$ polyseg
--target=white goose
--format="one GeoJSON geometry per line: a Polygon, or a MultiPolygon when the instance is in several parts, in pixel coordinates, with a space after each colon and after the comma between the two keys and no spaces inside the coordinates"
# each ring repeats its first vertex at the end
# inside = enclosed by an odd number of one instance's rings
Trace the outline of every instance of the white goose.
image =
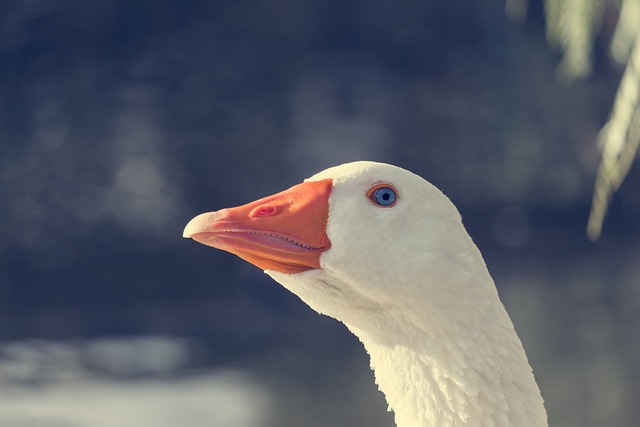
{"type": "Polygon", "coordinates": [[[328,169],[285,191],[242,206],[199,215],[186,226],[183,235],[204,244],[231,252],[256,265],[318,312],[340,320],[360,339],[370,356],[377,384],[385,395],[398,427],[455,426],[547,426],[547,418],[542,398],[521,343],[503,306],[480,253],[463,226],[458,210],[438,189],[420,177],[399,167],[371,162],[353,162],[328,169]]]}

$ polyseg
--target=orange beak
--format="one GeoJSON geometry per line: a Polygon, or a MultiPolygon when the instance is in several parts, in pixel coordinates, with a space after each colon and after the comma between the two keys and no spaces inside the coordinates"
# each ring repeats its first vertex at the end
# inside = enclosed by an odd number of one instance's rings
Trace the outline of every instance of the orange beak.
{"type": "Polygon", "coordinates": [[[326,234],[328,214],[328,199],[332,189],[332,179],[325,180],[302,183],[282,192],[242,206],[201,214],[191,220],[184,229],[184,237],[234,254],[264,270],[273,270],[290,274],[320,268],[319,260],[322,252],[332,246],[326,234]]]}

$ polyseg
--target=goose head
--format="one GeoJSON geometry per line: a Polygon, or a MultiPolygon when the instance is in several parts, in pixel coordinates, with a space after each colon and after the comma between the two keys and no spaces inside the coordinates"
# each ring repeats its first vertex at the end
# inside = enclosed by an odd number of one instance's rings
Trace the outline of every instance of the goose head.
{"type": "Polygon", "coordinates": [[[285,191],[242,206],[198,215],[186,227],[183,235],[206,245],[231,252],[259,267],[315,310],[343,322],[362,342],[370,355],[377,382],[394,412],[399,426],[456,425],[479,425],[491,421],[495,425],[546,426],[546,417],[539,392],[520,342],[506,313],[480,253],[466,231],[456,208],[442,192],[419,176],[396,166],[372,162],[354,162],[327,169],[285,191]]]}

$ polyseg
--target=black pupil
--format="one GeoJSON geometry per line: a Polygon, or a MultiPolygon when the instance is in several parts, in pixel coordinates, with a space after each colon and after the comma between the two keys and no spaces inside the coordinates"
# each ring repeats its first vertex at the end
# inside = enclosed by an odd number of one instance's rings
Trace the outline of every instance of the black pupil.
{"type": "Polygon", "coordinates": [[[382,195],[382,199],[386,201],[389,200],[390,197],[390,193],[387,191],[385,191],[382,195]]]}

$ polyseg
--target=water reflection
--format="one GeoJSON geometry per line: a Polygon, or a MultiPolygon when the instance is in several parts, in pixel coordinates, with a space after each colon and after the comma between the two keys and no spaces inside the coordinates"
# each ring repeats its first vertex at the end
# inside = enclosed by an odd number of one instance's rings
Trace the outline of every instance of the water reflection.
{"type": "Polygon", "coordinates": [[[5,344],[0,349],[0,427],[102,427],[125,426],[148,427],[203,426],[256,427],[268,425],[270,404],[266,389],[249,373],[237,370],[205,370],[197,372],[185,372],[185,366],[191,355],[193,342],[177,338],[157,337],[141,337],[130,339],[113,338],[81,342],[27,341],[5,344]]]}

